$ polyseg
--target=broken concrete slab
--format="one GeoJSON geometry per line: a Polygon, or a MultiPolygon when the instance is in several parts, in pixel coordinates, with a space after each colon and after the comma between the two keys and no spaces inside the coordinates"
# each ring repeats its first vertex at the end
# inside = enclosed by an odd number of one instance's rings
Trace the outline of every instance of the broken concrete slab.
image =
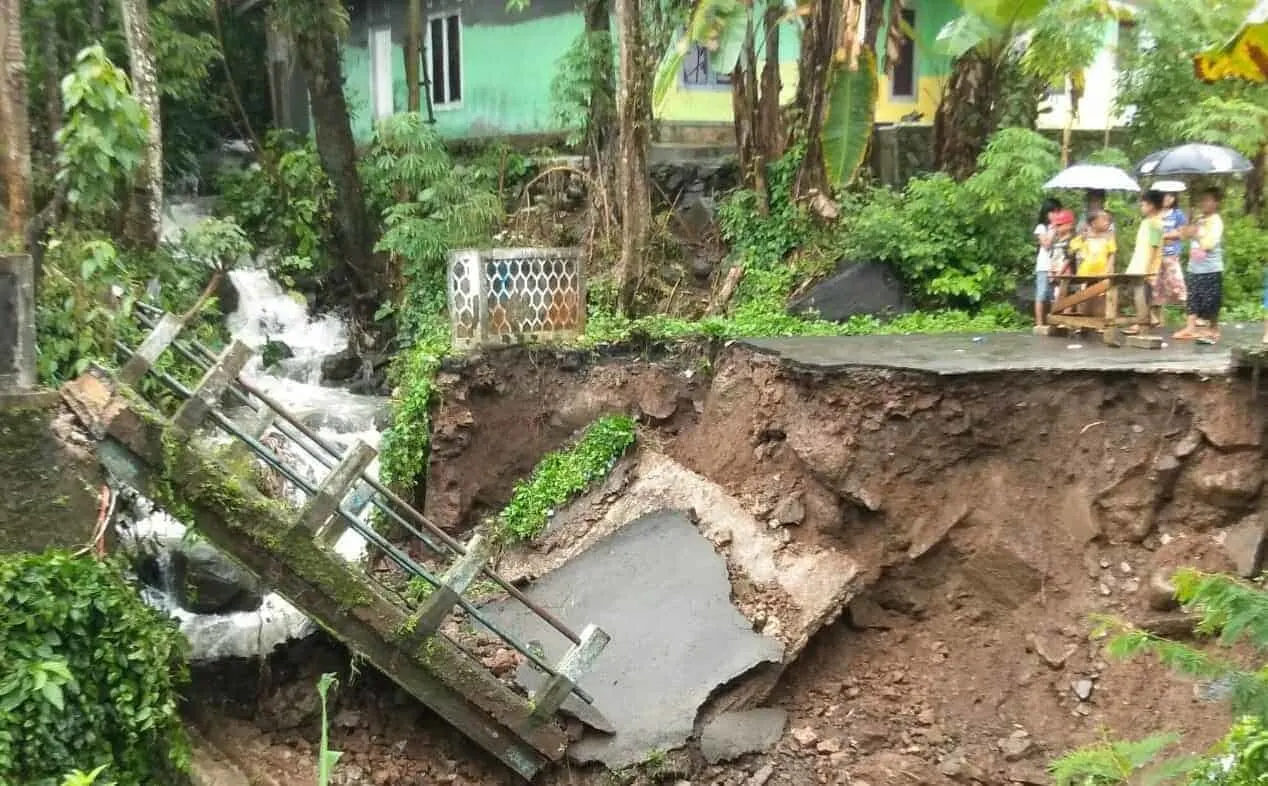
{"type": "MultiPolygon", "coordinates": [[[[755,517],[725,489],[661,453],[644,449],[618,466],[607,483],[557,513],[548,531],[531,545],[503,555],[497,566],[500,573],[512,581],[545,575],[627,524],[657,510],[672,509],[695,511],[697,529],[725,556],[736,588],[735,595],[742,611],[765,631],[776,630],[785,647],[784,663],[792,662],[815,632],[836,619],[859,588],[859,565],[849,553],[829,547],[804,547],[796,543],[786,544],[777,531],[755,517]],[[750,614],[750,608],[760,607],[764,621],[750,614]]],[[[761,699],[760,690],[751,697],[761,699]]]]}
{"type": "MultiPolygon", "coordinates": [[[[776,640],[754,633],[751,625],[731,603],[731,586],[726,563],[683,511],[655,510],[601,538],[580,554],[528,587],[525,593],[566,619],[588,619],[611,635],[611,643],[580,683],[616,731],[610,736],[589,735],[572,744],[567,753],[578,762],[599,761],[613,770],[639,763],[655,752],[680,748],[692,734],[699,709],[715,690],[763,663],[779,662],[784,647],[776,640]]],[[[523,606],[500,601],[485,607],[491,618],[521,640],[540,644],[549,662],[559,661],[568,643],[523,606]]],[[[517,677],[530,691],[540,685],[541,674],[524,666],[517,677]]],[[[578,702],[573,696],[565,706],[578,702]]]]}
{"type": "Polygon", "coordinates": [[[700,742],[701,753],[711,765],[732,760],[748,754],[764,752],[774,746],[782,736],[787,722],[787,711],[776,708],[761,708],[752,710],[723,713],[706,724],[701,731],[700,742]]]}

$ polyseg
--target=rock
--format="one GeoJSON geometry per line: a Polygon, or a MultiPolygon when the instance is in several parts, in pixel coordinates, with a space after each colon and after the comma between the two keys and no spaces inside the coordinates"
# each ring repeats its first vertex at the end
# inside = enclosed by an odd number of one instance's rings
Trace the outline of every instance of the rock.
{"type": "Polygon", "coordinates": [[[1191,429],[1186,435],[1177,442],[1174,447],[1172,452],[1178,458],[1185,458],[1193,454],[1202,444],[1203,440],[1203,436],[1201,431],[1197,429],[1191,429]]]}
{"type": "Polygon", "coordinates": [[[939,773],[928,763],[914,756],[887,751],[883,751],[864,758],[855,764],[850,773],[850,778],[845,782],[852,783],[856,786],[863,782],[877,786],[889,786],[899,784],[908,784],[912,786],[937,783],[940,779],[939,773]]]}
{"type": "Polygon", "coordinates": [[[792,301],[789,306],[790,313],[799,314],[817,312],[822,319],[841,323],[857,315],[873,315],[878,316],[900,314],[910,311],[903,284],[887,264],[873,262],[844,264],[836,273],[813,287],[804,295],[792,301]]]}
{"type": "Polygon", "coordinates": [[[757,770],[746,782],[745,786],[765,786],[774,774],[774,764],[767,763],[757,770]]]}
{"type": "Polygon", "coordinates": [[[212,614],[254,610],[260,608],[265,590],[257,579],[205,541],[187,538],[181,541],[171,555],[172,582],[178,604],[187,611],[202,614],[212,614]]]}
{"type": "Polygon", "coordinates": [[[642,392],[639,398],[639,407],[643,414],[654,420],[666,420],[673,416],[677,410],[678,404],[677,390],[671,385],[667,383],[648,385],[642,392]]]}
{"type": "Polygon", "coordinates": [[[842,747],[840,741],[835,738],[830,738],[819,742],[816,748],[817,752],[821,754],[832,754],[840,752],[842,747]]]}
{"type": "Polygon", "coordinates": [[[807,748],[814,746],[819,740],[819,736],[814,730],[808,727],[799,727],[792,730],[791,735],[796,742],[802,747],[807,748]]]}
{"type": "Polygon", "coordinates": [[[1258,494],[1263,481],[1261,458],[1257,451],[1246,451],[1228,454],[1213,453],[1208,450],[1200,456],[1195,467],[1187,475],[1187,483],[1194,496],[1212,505],[1228,509],[1242,509],[1258,494]]]}
{"type": "Polygon", "coordinates": [[[239,307],[240,297],[236,286],[229,275],[223,275],[217,285],[215,295],[220,313],[226,316],[236,311],[239,307]]]}
{"type": "Polygon", "coordinates": [[[773,708],[762,708],[753,710],[723,713],[707,723],[702,729],[700,739],[700,750],[706,760],[711,764],[732,760],[748,754],[764,752],[776,744],[783,734],[787,720],[786,710],[773,708]]]}
{"type": "Polygon", "coordinates": [[[1170,572],[1159,568],[1151,574],[1147,588],[1147,602],[1150,608],[1159,611],[1169,611],[1179,608],[1179,603],[1175,596],[1175,588],[1170,579],[1170,572]]]}
{"type": "Polygon", "coordinates": [[[1026,731],[1020,729],[1013,732],[1010,736],[999,741],[999,746],[1006,761],[1012,762],[1024,759],[1034,752],[1036,747],[1034,742],[1026,731]]]}
{"type": "Polygon", "coordinates": [[[290,346],[284,342],[270,340],[265,343],[261,349],[262,364],[266,367],[271,366],[282,360],[284,360],[294,357],[294,353],[290,346]]]}
{"type": "Polygon", "coordinates": [[[1226,531],[1223,541],[1224,550],[1235,566],[1237,574],[1244,578],[1253,578],[1259,575],[1265,554],[1265,528],[1262,520],[1256,513],[1245,517],[1235,525],[1226,531]]]}
{"type": "Polygon", "coordinates": [[[806,511],[805,506],[802,500],[802,495],[798,493],[783,498],[776,505],[771,514],[771,519],[782,525],[791,525],[800,524],[805,519],[806,511]]]}
{"type": "Polygon", "coordinates": [[[965,562],[962,572],[972,589],[1008,608],[1017,608],[1041,589],[1043,575],[1012,550],[1001,545],[993,545],[981,549],[965,562]]]}
{"type": "Polygon", "coordinates": [[[346,382],[356,375],[361,370],[362,360],[353,348],[346,348],[338,352],[324,357],[321,362],[321,378],[323,382],[346,382]]]}
{"type": "Polygon", "coordinates": [[[969,762],[967,754],[963,748],[957,748],[948,754],[939,765],[939,770],[941,774],[955,781],[965,783],[984,780],[985,776],[982,770],[969,762]]]}
{"type": "Polygon", "coordinates": [[[1063,669],[1068,659],[1077,651],[1077,645],[1069,643],[1060,638],[1054,636],[1041,634],[1032,637],[1031,642],[1035,652],[1048,667],[1054,670],[1063,669]]]}
{"type": "Polygon", "coordinates": [[[1081,679],[1071,683],[1071,688],[1078,701],[1085,702],[1091,698],[1094,688],[1094,683],[1088,679],[1081,679]]]}
{"type": "Polygon", "coordinates": [[[1195,408],[1197,428],[1212,445],[1223,450],[1238,448],[1257,447],[1261,444],[1262,427],[1257,423],[1258,415],[1256,408],[1246,406],[1227,386],[1208,385],[1204,387],[1202,399],[1195,408]]]}

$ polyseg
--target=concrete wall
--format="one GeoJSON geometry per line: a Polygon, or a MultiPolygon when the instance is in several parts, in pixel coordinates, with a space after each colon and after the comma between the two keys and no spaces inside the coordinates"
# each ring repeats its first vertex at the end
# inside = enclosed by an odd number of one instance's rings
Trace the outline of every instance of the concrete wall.
{"type": "Polygon", "coordinates": [[[0,552],[39,551],[49,547],[78,548],[90,540],[97,521],[98,489],[103,481],[99,467],[89,449],[72,444],[71,414],[61,408],[57,394],[31,394],[9,399],[0,394],[0,480],[0,552]]]}

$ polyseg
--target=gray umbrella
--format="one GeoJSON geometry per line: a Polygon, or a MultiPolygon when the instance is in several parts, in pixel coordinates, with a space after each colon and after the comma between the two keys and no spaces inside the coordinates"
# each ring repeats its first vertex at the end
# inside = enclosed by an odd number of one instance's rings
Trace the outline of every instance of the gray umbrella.
{"type": "Polygon", "coordinates": [[[1136,172],[1142,177],[1166,177],[1240,174],[1254,169],[1252,163],[1235,150],[1223,146],[1207,144],[1187,144],[1153,153],[1141,160],[1136,166],[1136,172]]]}

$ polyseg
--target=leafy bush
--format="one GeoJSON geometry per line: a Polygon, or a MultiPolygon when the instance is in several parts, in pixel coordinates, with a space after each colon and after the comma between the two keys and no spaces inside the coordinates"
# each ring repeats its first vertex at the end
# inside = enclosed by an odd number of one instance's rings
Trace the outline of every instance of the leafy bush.
{"type": "Polygon", "coordinates": [[[1224,295],[1228,317],[1236,319],[1259,319],[1262,313],[1261,300],[1264,282],[1265,264],[1268,260],[1268,233],[1254,218],[1246,216],[1231,217],[1225,214],[1224,252],[1225,256],[1224,295]]]}
{"type": "Polygon", "coordinates": [[[392,423],[382,434],[380,452],[380,476],[383,482],[402,488],[413,487],[426,468],[431,432],[431,408],[435,391],[434,381],[441,361],[450,348],[448,327],[438,310],[430,320],[431,330],[419,329],[415,342],[397,355],[391,366],[391,378],[396,387],[393,398],[392,423]]]}
{"type": "Polygon", "coordinates": [[[139,103],[132,95],[126,74],[112,63],[99,44],[85,48],[77,55],[74,69],[61,82],[64,122],[56,137],[58,147],[56,179],[66,188],[67,201],[83,218],[99,219],[119,202],[121,186],[134,174],[141,162],[149,121],[139,103]]]}
{"type": "Polygon", "coordinates": [[[597,420],[587,428],[575,445],[566,449],[550,453],[540,461],[529,479],[516,484],[511,499],[498,518],[500,536],[512,540],[527,540],[537,535],[546,525],[551,511],[568,502],[583,492],[596,480],[605,476],[635,439],[635,422],[627,416],[607,416],[597,420]]]}
{"type": "Polygon", "coordinates": [[[483,172],[455,166],[437,132],[417,114],[400,114],[380,121],[368,153],[359,164],[371,209],[383,218],[383,231],[375,251],[391,254],[398,265],[405,286],[399,307],[398,324],[408,341],[422,322],[444,302],[446,259],[451,248],[486,245],[503,211],[497,194],[483,183],[483,172]]]}
{"type": "Polygon", "coordinates": [[[550,88],[552,111],[555,122],[567,131],[566,144],[575,148],[584,141],[591,113],[592,102],[597,99],[600,103],[597,113],[601,118],[615,116],[615,82],[612,76],[615,68],[613,38],[609,31],[582,31],[557,62],[550,88]]]}
{"type": "Polygon", "coordinates": [[[332,263],[330,249],[336,248],[333,221],[334,190],[321,167],[314,140],[300,140],[293,132],[277,131],[267,136],[261,156],[263,165],[222,174],[219,184],[221,192],[220,212],[236,221],[256,247],[272,249],[276,252],[271,271],[287,285],[295,285],[298,279],[314,285],[326,274],[332,263]]]}
{"type": "Polygon", "coordinates": [[[123,786],[162,783],[188,766],[188,745],[177,710],[180,686],[186,682],[185,641],[173,623],[145,605],[115,565],[56,551],[40,555],[19,554],[0,557],[0,650],[5,667],[0,682],[0,781],[41,786],[59,783],[66,772],[108,761],[105,776],[123,786]]]}
{"type": "Polygon", "coordinates": [[[1040,204],[1042,183],[1058,169],[1057,145],[1033,131],[1011,128],[995,133],[979,159],[977,172],[961,183],[941,173],[913,178],[900,193],[881,188],[870,193],[857,213],[848,220],[845,247],[850,259],[885,262],[891,264],[923,306],[935,308],[971,308],[1009,295],[1018,279],[1032,270],[1034,256],[1030,230],[1040,204]]]}

